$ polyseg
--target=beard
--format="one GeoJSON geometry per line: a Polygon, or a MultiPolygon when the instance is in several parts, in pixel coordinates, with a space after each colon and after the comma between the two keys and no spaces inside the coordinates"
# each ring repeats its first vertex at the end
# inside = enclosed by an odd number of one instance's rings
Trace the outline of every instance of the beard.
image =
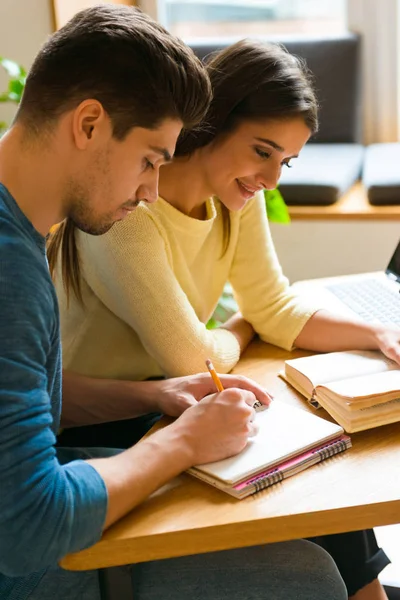
{"type": "Polygon", "coordinates": [[[88,182],[86,185],[73,181],[69,181],[64,196],[64,206],[68,206],[68,217],[78,229],[85,233],[96,236],[102,235],[111,229],[115,222],[115,218],[111,213],[98,217],[92,207],[91,198],[89,190],[93,191],[96,188],[88,182]]]}
{"type": "Polygon", "coordinates": [[[88,215],[77,206],[77,209],[70,212],[69,218],[71,219],[76,227],[83,232],[94,236],[98,236],[102,235],[106,233],[111,229],[115,222],[108,219],[103,219],[100,221],[96,222],[88,215]]]}

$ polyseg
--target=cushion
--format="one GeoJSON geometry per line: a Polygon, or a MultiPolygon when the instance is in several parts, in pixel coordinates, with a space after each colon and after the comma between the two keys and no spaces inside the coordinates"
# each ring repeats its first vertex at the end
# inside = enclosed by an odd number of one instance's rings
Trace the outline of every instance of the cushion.
{"type": "Polygon", "coordinates": [[[400,205],[400,143],[382,143],[380,144],[372,144],[366,148],[363,172],[363,182],[366,188],[369,202],[374,205],[400,205]]]}
{"type": "Polygon", "coordinates": [[[335,203],[359,178],[361,174],[364,152],[364,146],[357,144],[307,144],[303,149],[299,157],[291,162],[292,168],[283,167],[280,183],[280,190],[287,205],[330,205],[335,203]]]}

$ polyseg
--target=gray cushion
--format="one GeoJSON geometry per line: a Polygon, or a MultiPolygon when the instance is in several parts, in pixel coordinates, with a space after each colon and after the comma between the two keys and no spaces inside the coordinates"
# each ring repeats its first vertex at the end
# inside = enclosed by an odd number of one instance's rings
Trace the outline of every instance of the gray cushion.
{"type": "MultiPolygon", "coordinates": [[[[315,78],[315,85],[321,109],[320,114],[320,130],[314,140],[320,143],[332,142],[337,143],[356,143],[361,142],[362,104],[360,92],[360,37],[351,33],[325,38],[319,38],[302,36],[262,37],[253,38],[268,41],[277,41],[283,43],[291,53],[298,55],[305,59],[315,78]]],[[[190,39],[185,40],[202,59],[212,52],[223,48],[240,38],[190,39]]]]}
{"type": "Polygon", "coordinates": [[[378,205],[396,205],[400,204],[400,143],[383,143],[369,145],[366,150],[363,171],[363,182],[367,190],[368,199],[371,204],[378,205]]]}
{"type": "Polygon", "coordinates": [[[292,168],[288,169],[283,166],[280,184],[280,190],[285,200],[288,205],[328,205],[332,204],[355,183],[361,174],[364,151],[364,146],[356,144],[307,144],[302,151],[299,158],[292,160],[292,168]]]}

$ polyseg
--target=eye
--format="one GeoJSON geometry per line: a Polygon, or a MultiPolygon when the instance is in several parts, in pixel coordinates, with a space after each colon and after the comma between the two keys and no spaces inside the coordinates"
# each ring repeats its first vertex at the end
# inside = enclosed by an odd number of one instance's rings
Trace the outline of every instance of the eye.
{"type": "Polygon", "coordinates": [[[154,164],[146,158],[144,160],[144,170],[150,169],[153,170],[154,168],[154,164]]]}
{"type": "Polygon", "coordinates": [[[255,150],[255,151],[261,159],[265,160],[271,157],[271,153],[256,147],[255,150]]]}

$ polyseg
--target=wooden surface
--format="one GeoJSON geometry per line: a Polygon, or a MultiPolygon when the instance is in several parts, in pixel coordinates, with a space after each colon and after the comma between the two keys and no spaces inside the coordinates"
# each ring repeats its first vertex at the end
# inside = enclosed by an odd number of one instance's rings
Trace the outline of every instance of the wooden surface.
{"type": "MultiPolygon", "coordinates": [[[[75,570],[92,569],[284,540],[321,534],[334,533],[400,522],[400,423],[352,435],[353,446],[350,450],[247,499],[239,501],[185,474],[175,479],[107,531],[100,542],[88,549],[64,558],[60,564],[65,568],[75,570]]],[[[311,411],[303,399],[276,375],[290,353],[257,341],[252,344],[234,371],[253,377],[273,393],[277,401],[284,401],[311,411]]],[[[307,355],[305,351],[295,351],[291,357],[307,355]]],[[[320,409],[317,414],[327,417],[326,413],[320,409]]]]}
{"type": "Polygon", "coordinates": [[[400,220],[400,205],[390,206],[374,206],[369,204],[365,190],[362,184],[358,182],[332,206],[293,206],[289,207],[290,216],[292,220],[375,220],[400,220]]]}

